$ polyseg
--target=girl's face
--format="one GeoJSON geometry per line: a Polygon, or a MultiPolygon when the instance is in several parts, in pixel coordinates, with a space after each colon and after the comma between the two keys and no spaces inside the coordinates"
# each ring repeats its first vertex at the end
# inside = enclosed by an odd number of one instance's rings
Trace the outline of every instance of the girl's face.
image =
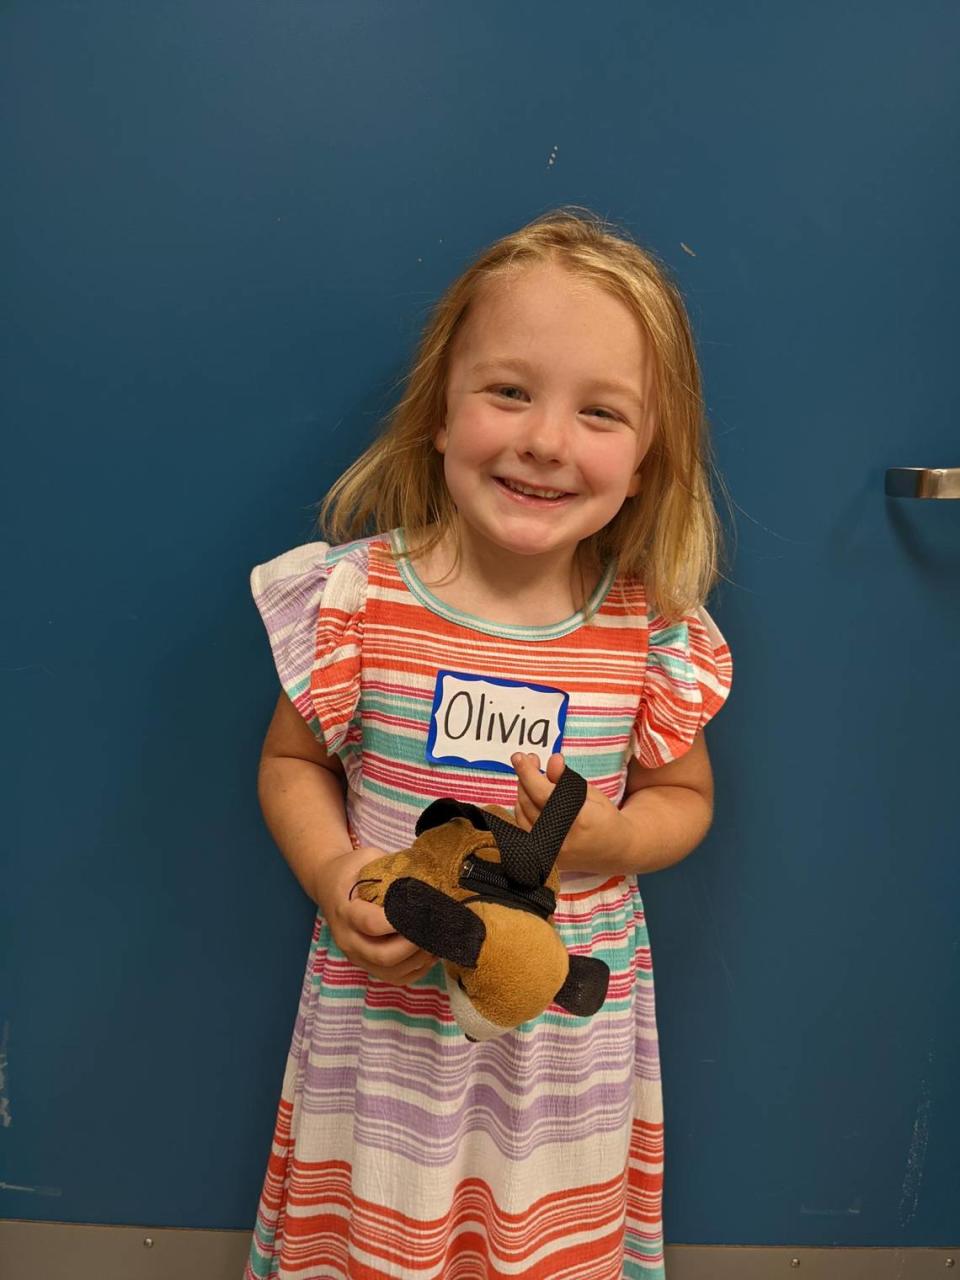
{"type": "Polygon", "coordinates": [[[446,483],[460,516],[461,536],[477,550],[542,557],[545,568],[571,564],[577,544],[606,525],[639,489],[638,469],[653,435],[652,365],[647,342],[628,307],[601,288],[553,263],[544,262],[489,282],[470,308],[452,349],[448,380],[446,421],[435,436],[435,446],[443,454],[446,483]]]}

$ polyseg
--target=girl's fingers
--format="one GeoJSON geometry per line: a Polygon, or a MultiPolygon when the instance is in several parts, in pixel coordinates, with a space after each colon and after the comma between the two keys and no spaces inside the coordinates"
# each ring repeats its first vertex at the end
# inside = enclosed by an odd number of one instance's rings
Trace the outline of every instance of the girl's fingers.
{"type": "Polygon", "coordinates": [[[533,801],[541,808],[553,790],[555,784],[546,776],[540,772],[538,756],[526,756],[517,772],[519,780],[533,801]]]}
{"type": "Polygon", "coordinates": [[[520,780],[539,778],[539,756],[517,752],[511,758],[511,762],[520,780]]]}
{"type": "Polygon", "coordinates": [[[384,937],[397,934],[395,930],[387,919],[382,907],[358,897],[354,897],[349,900],[344,909],[344,913],[350,926],[358,933],[373,937],[384,937]]]}
{"type": "Polygon", "coordinates": [[[538,812],[531,803],[529,797],[519,787],[514,807],[514,818],[515,824],[524,830],[530,830],[535,822],[538,812]]]}
{"type": "Polygon", "coordinates": [[[426,975],[436,962],[435,958],[422,951],[418,951],[416,963],[390,966],[373,966],[368,970],[375,978],[398,985],[408,985],[426,975]]]}
{"type": "Polygon", "coordinates": [[[348,926],[337,938],[338,944],[348,959],[364,968],[381,970],[392,969],[398,966],[410,967],[413,957],[423,954],[415,943],[395,932],[388,936],[379,937],[368,935],[348,926]]]}
{"type": "Polygon", "coordinates": [[[397,980],[406,983],[412,982],[418,980],[427,974],[437,961],[434,957],[430,956],[408,969],[404,969],[397,980]]]}
{"type": "Polygon", "coordinates": [[[559,753],[555,753],[550,756],[547,765],[546,772],[546,776],[549,782],[556,784],[559,780],[566,767],[563,755],[559,753]]]}
{"type": "Polygon", "coordinates": [[[385,940],[362,939],[363,953],[370,963],[383,968],[395,968],[401,965],[409,967],[414,958],[421,954],[420,949],[417,945],[401,935],[397,934],[393,938],[385,940]]]}
{"type": "MultiPolygon", "coordinates": [[[[553,790],[556,782],[541,774],[539,770],[539,759],[535,756],[518,753],[511,758],[518,777],[517,797],[514,810],[516,823],[527,831],[532,827],[553,790]]],[[[562,757],[554,754],[548,762],[548,776],[552,765],[557,778],[563,769],[562,757]],[[559,760],[559,770],[556,765],[559,760]]]]}

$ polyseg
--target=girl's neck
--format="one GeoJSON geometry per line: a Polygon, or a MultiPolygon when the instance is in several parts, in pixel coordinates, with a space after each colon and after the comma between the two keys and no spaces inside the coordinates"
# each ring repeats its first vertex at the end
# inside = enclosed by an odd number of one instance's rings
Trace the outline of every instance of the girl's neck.
{"type": "Polygon", "coordinates": [[[561,622],[584,608],[601,576],[599,566],[589,564],[589,556],[578,554],[549,562],[533,556],[507,556],[497,547],[476,546],[468,539],[462,539],[459,561],[456,555],[454,538],[450,532],[424,555],[419,550],[432,531],[426,530],[418,537],[407,533],[413,568],[426,587],[442,602],[461,611],[489,621],[521,626],[546,626],[561,622]]]}

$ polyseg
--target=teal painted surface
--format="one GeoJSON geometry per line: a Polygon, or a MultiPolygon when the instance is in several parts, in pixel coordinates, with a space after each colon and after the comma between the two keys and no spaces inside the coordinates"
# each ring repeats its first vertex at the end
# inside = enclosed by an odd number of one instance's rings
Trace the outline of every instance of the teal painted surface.
{"type": "Polygon", "coordinates": [[[949,5],[607,4],[589,21],[582,4],[171,3],[137,6],[103,2],[5,6],[0,19],[5,100],[0,136],[16,176],[3,203],[7,551],[2,669],[8,697],[0,1016],[7,1029],[0,1182],[0,1212],[11,1217],[229,1228],[252,1223],[307,943],[310,913],[261,826],[253,788],[257,752],[276,692],[267,646],[245,586],[249,567],[310,536],[312,507],[388,408],[428,305],[477,248],[550,206],[579,202],[624,222],[676,271],[696,325],[720,465],[734,500],[739,544],[713,611],[735,651],[735,694],[709,734],[719,789],[716,826],[696,856],[645,883],[657,978],[667,1113],[667,1242],[935,1246],[960,1235],[957,872],[956,780],[960,634],[960,503],[892,503],[881,495],[887,465],[960,465],[954,346],[958,329],[956,7],[949,5]]]}

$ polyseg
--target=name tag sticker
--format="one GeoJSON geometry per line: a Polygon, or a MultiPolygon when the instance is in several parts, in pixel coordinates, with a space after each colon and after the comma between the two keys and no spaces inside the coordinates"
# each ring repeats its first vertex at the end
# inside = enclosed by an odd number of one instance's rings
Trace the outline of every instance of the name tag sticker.
{"type": "Polygon", "coordinates": [[[552,687],[440,669],[437,677],[427,742],[427,759],[432,763],[463,765],[513,774],[510,757],[519,750],[538,754],[543,769],[550,754],[560,751],[569,700],[569,694],[552,687]]]}

